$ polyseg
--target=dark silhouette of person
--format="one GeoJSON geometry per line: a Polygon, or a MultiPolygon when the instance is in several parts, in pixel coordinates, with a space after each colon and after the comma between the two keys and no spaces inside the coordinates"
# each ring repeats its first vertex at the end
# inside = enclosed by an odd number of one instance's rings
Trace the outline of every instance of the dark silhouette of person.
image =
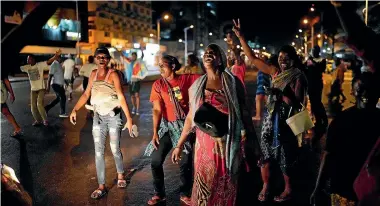
{"type": "Polygon", "coordinates": [[[326,69],[326,60],[320,56],[320,46],[315,46],[312,50],[311,56],[308,59],[306,63],[306,71],[305,71],[308,82],[308,91],[311,107],[312,113],[314,114],[316,121],[314,132],[314,136],[312,139],[312,145],[313,147],[317,146],[320,139],[326,131],[328,125],[328,121],[325,109],[322,103],[322,99],[323,83],[322,76],[326,69]]]}

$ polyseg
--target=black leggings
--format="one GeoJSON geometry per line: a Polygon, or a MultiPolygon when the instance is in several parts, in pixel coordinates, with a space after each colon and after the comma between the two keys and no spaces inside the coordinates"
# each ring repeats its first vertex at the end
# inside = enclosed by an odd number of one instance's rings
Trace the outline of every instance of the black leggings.
{"type": "MultiPolygon", "coordinates": [[[[162,198],[166,196],[165,189],[164,177],[163,164],[167,155],[171,150],[173,146],[170,138],[168,133],[162,137],[159,142],[158,150],[154,150],[151,156],[152,157],[151,166],[153,179],[153,183],[156,195],[162,198]]],[[[184,152],[182,152],[181,160],[179,164],[180,168],[180,175],[181,183],[180,190],[181,196],[186,196],[190,197],[191,193],[192,183],[192,153],[187,154],[184,152]]]]}
{"type": "Polygon", "coordinates": [[[47,112],[57,104],[60,103],[60,109],[61,114],[65,114],[66,100],[66,96],[65,91],[63,85],[53,84],[52,83],[52,87],[56,95],[56,99],[55,99],[50,103],[46,106],[45,107],[46,112],[47,112]]]}

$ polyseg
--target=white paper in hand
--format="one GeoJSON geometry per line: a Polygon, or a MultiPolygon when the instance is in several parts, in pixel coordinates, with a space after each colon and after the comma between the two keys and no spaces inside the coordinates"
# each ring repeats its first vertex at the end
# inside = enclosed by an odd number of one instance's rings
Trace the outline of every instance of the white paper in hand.
{"type": "Polygon", "coordinates": [[[132,128],[132,137],[135,138],[133,137],[138,137],[139,133],[138,132],[138,127],[135,125],[133,125],[132,128]]]}

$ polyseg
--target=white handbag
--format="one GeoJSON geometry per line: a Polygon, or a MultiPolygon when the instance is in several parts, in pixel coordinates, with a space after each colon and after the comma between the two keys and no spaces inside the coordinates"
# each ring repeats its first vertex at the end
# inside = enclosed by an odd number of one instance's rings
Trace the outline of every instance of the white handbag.
{"type": "MultiPolygon", "coordinates": [[[[286,120],[287,125],[288,124],[292,131],[295,136],[297,136],[298,141],[299,145],[299,147],[302,142],[302,133],[303,133],[310,129],[314,127],[314,124],[311,118],[307,109],[301,104],[302,107],[302,111],[290,117],[286,120]]],[[[293,107],[292,107],[289,112],[289,117],[291,112],[293,107]]]]}

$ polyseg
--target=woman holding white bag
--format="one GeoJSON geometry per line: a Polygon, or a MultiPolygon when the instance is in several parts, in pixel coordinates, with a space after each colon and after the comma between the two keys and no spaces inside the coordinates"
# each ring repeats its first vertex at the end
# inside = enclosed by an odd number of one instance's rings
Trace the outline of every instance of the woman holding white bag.
{"type": "Polygon", "coordinates": [[[266,91],[269,95],[267,109],[268,107],[268,113],[265,118],[262,130],[261,143],[261,148],[263,156],[260,162],[262,177],[264,184],[261,192],[258,197],[259,201],[263,202],[268,200],[270,185],[268,185],[270,173],[269,170],[270,163],[274,161],[278,163],[282,171],[285,183],[285,187],[283,192],[279,196],[275,196],[274,201],[279,202],[283,202],[292,198],[292,188],[290,182],[292,176],[293,170],[297,157],[298,140],[287,123],[286,120],[304,108],[305,102],[305,98],[307,91],[307,81],[305,76],[300,70],[302,66],[302,62],[298,57],[294,47],[286,45],[281,48],[278,54],[278,58],[279,68],[273,65],[269,65],[264,61],[256,57],[244,38],[240,30],[240,21],[237,22],[234,21],[234,32],[239,39],[245,53],[251,62],[261,71],[272,76],[272,88],[266,89],[266,91]]]}

